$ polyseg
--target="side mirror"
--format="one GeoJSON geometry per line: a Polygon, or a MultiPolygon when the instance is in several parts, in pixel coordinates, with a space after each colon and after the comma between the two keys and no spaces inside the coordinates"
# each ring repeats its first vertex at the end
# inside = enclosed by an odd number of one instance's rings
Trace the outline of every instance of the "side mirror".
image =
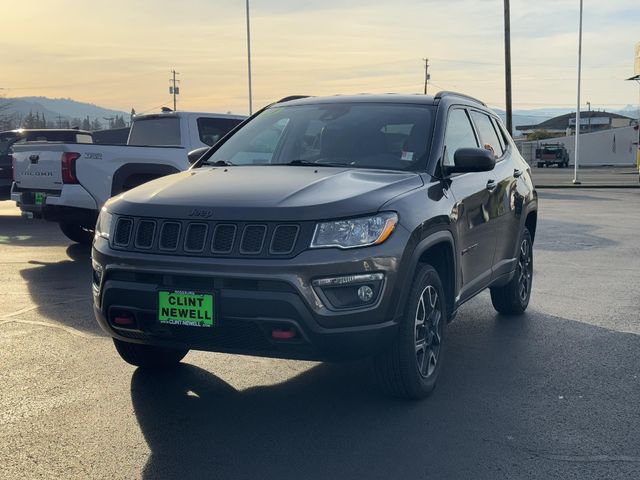
{"type": "Polygon", "coordinates": [[[450,166],[446,167],[448,173],[456,173],[479,172],[490,171],[494,169],[496,161],[494,153],[484,148],[460,148],[454,152],[454,166],[450,166]]]}
{"type": "Polygon", "coordinates": [[[210,148],[211,147],[201,147],[188,152],[188,161],[192,164],[193,164],[203,156],[210,148]]]}

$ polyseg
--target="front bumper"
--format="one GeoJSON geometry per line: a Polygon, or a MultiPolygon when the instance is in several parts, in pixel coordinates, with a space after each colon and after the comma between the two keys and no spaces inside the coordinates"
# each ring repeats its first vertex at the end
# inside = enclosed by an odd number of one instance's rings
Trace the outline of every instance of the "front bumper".
{"type": "Polygon", "coordinates": [[[387,242],[380,246],[344,251],[333,249],[308,250],[291,259],[265,260],[177,257],[168,255],[144,254],[111,250],[106,240],[97,237],[93,250],[94,269],[103,269],[99,279],[94,270],[93,294],[96,318],[104,330],[115,338],[129,342],[263,356],[317,360],[339,360],[365,357],[379,352],[390,344],[397,329],[397,311],[401,259],[408,234],[403,228],[398,228],[387,242]],[[158,291],[171,289],[214,293],[216,305],[216,326],[207,328],[160,324],[157,320],[158,291]],[[340,310],[331,306],[312,284],[315,279],[375,272],[384,273],[384,280],[376,299],[365,307],[340,310]],[[113,317],[124,310],[135,317],[135,325],[126,328],[115,324],[113,317]],[[296,332],[295,338],[279,339],[273,337],[273,331],[283,329],[296,332]]]}

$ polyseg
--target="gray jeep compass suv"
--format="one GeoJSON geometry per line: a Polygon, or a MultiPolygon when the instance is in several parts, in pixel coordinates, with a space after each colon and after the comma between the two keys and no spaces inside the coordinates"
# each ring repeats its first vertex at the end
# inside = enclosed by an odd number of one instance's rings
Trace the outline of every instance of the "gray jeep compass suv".
{"type": "Polygon", "coordinates": [[[160,178],[109,200],[99,216],[92,253],[94,311],[101,326],[114,338],[116,349],[125,361],[141,367],[158,368],[174,365],[193,349],[298,359],[333,360],[372,357],[381,386],[396,396],[419,398],[431,393],[440,372],[446,347],[446,326],[463,303],[489,287],[494,307],[502,314],[521,314],[528,306],[532,282],[532,250],[537,218],[537,199],[528,168],[498,117],[481,102],[461,94],[442,92],[433,97],[420,95],[342,96],[319,98],[289,97],[260,110],[221,140],[185,172],[160,178]]]}

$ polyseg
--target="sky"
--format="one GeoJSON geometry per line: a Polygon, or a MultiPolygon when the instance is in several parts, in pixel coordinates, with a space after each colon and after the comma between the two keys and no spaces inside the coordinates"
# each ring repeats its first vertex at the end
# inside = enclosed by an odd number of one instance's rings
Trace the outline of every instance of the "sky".
{"type": "MultiPolygon", "coordinates": [[[[64,97],[127,111],[134,107],[138,113],[158,110],[160,106],[172,106],[168,89],[171,69],[176,69],[181,82],[177,108],[184,110],[248,113],[246,21],[244,0],[92,0],[86,3],[68,0],[0,0],[3,22],[0,32],[0,95],[8,97],[31,96],[64,97]]],[[[495,107],[504,108],[503,0],[396,0],[383,2],[372,0],[251,0],[251,33],[254,109],[292,94],[325,95],[359,93],[422,93],[425,57],[429,58],[431,79],[428,91],[453,90],[476,96],[495,107]]],[[[575,107],[579,0],[511,0],[513,94],[514,108],[575,107]]],[[[593,108],[618,108],[639,103],[639,85],[625,80],[633,74],[634,46],[640,39],[640,3],[636,0],[584,0],[582,104],[590,101],[593,108]]]]}

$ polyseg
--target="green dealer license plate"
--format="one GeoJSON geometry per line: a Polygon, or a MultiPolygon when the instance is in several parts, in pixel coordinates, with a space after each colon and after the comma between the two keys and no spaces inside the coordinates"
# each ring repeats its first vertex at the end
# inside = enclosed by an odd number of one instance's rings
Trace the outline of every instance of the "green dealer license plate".
{"type": "Polygon", "coordinates": [[[35,205],[43,205],[45,202],[45,198],[46,198],[45,194],[40,192],[35,192],[34,195],[35,205]]]}
{"type": "Polygon", "coordinates": [[[207,327],[211,327],[215,325],[214,304],[214,298],[213,294],[205,294],[183,291],[159,291],[158,304],[158,318],[160,323],[177,325],[207,327]]]}

